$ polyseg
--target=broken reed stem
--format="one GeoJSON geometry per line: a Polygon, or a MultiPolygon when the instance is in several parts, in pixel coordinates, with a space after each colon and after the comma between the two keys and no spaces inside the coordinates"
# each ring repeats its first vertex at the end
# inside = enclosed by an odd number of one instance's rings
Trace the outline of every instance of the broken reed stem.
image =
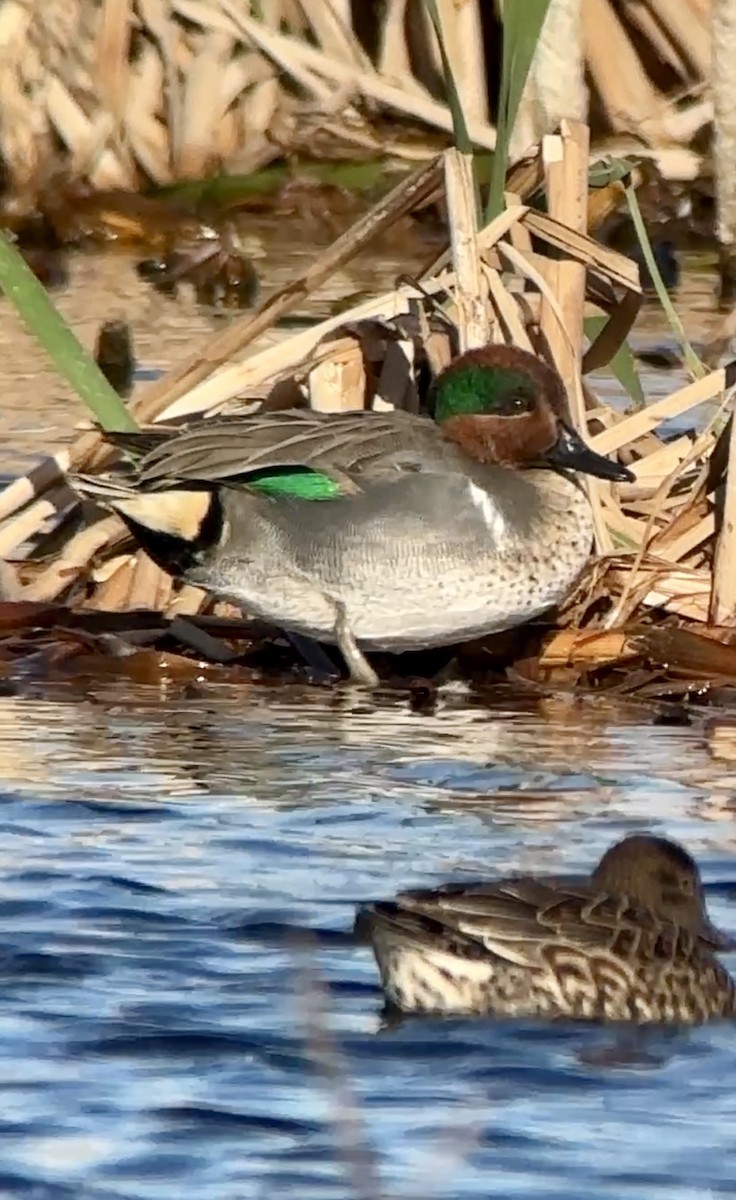
{"type": "Polygon", "coordinates": [[[122,522],[117,516],[110,516],[97,521],[92,525],[85,527],[72,537],[65,547],[63,556],[23,590],[23,599],[49,602],[61,596],[79,574],[86,568],[96,553],[125,532],[122,522]]]}
{"type": "Polygon", "coordinates": [[[0,521],[5,521],[35,499],[39,498],[51,487],[62,481],[69,466],[69,455],[67,451],[62,451],[54,455],[44,459],[27,474],[14,480],[4,488],[0,496],[0,521]]]}
{"type": "MultiPolygon", "coordinates": [[[[583,322],[585,299],[585,265],[569,256],[549,259],[545,265],[545,274],[562,316],[562,325],[545,294],[541,297],[540,326],[566,390],[569,408],[576,428],[585,436],[587,428],[581,378],[583,322]]],[[[549,215],[571,229],[585,235],[587,231],[589,132],[587,125],[573,121],[562,121],[560,135],[544,137],[542,152],[549,215]]],[[[587,478],[585,482],[592,508],[597,552],[602,554],[611,552],[613,544],[602,510],[599,481],[587,478]]]]}
{"type": "Polygon", "coordinates": [[[490,327],[488,307],[486,301],[487,289],[482,267],[478,238],[478,198],[474,175],[472,155],[464,154],[453,148],[445,153],[445,184],[451,242],[452,261],[455,273],[454,295],[460,348],[461,352],[486,345],[490,339],[490,327]]]}
{"type": "Polygon", "coordinates": [[[639,438],[667,420],[682,416],[703,402],[711,400],[732,386],[736,380],[736,361],[723,368],[719,368],[683,387],[664,399],[651,404],[589,439],[593,449],[602,454],[609,454],[633,443],[639,438]]]}
{"type": "Polygon", "coordinates": [[[714,558],[711,600],[709,618],[713,623],[731,625],[736,624],[736,421],[732,419],[728,447],[728,459],[721,525],[717,539],[714,558]]]}
{"type": "Polygon", "coordinates": [[[22,512],[0,530],[0,558],[8,559],[15,556],[22,545],[40,532],[45,522],[57,515],[57,507],[50,498],[51,488],[42,498],[25,507],[22,512]]]}
{"type": "MultiPolygon", "coordinates": [[[[713,437],[712,430],[722,415],[727,399],[723,403],[719,409],[711,418],[703,432],[696,438],[685,457],[673,468],[657,488],[650,501],[650,511],[643,531],[640,538],[640,543],[618,600],[604,622],[604,628],[611,629],[625,619],[625,609],[632,590],[635,586],[645,554],[650,550],[650,543],[655,540],[651,536],[655,521],[672,489],[685,470],[705,452],[713,437]]],[[[678,516],[697,499],[698,486],[696,486],[679,510],[678,516]]],[[[676,562],[682,554],[675,555],[671,546],[668,553],[664,552],[667,558],[676,562]]]]}
{"type": "MultiPolygon", "coordinates": [[[[218,406],[262,386],[271,386],[278,381],[307,371],[310,367],[331,359],[334,353],[334,341],[327,338],[331,334],[338,334],[341,329],[364,320],[393,320],[409,311],[410,299],[420,299],[420,294],[411,285],[405,284],[400,287],[323,321],[261,350],[256,354],[223,367],[214,375],[173,402],[157,414],[156,420],[170,421],[217,410],[218,406]]],[[[426,280],[422,286],[426,292],[447,291],[447,279],[426,280]]]]}
{"type": "MultiPolygon", "coordinates": [[[[585,412],[583,396],[579,384],[582,355],[582,337],[585,291],[585,268],[583,264],[569,257],[548,260],[547,269],[549,282],[563,315],[564,331],[544,295],[541,302],[540,325],[566,389],[571,413],[579,430],[585,433],[585,412]]],[[[564,121],[561,128],[561,134],[543,138],[542,150],[549,215],[568,227],[585,235],[587,228],[587,214],[589,137],[587,127],[578,122],[564,121]]]]}

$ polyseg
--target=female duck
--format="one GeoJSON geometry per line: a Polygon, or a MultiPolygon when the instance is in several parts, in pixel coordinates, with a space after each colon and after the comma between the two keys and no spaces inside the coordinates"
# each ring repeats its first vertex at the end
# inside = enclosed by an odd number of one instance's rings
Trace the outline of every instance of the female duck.
{"type": "Polygon", "coordinates": [[[303,410],[201,422],[188,429],[110,437],[140,457],[136,468],[105,478],[75,477],[76,489],[117,511],[151,557],[171,573],[242,605],[246,611],[308,638],[339,645],[355,679],[372,684],[376,680],[360,649],[399,652],[459,642],[526,622],[563,599],[578,576],[592,549],[592,518],[585,490],[564,468],[622,481],[631,473],[591,451],[563,421],[564,393],[558,374],[528,352],[503,346],[491,346],[459,356],[434,382],[433,419],[401,412],[328,415],[303,410]]]}
{"type": "Polygon", "coordinates": [[[590,877],[574,880],[517,877],[489,883],[461,884],[401,893],[394,902],[368,905],[359,910],[356,927],[371,940],[384,989],[390,1002],[404,1011],[446,1014],[490,1014],[520,1017],[540,1016],[619,1021],[692,1023],[736,1014],[736,986],[714,952],[735,948],[733,942],[710,924],[697,865],[681,846],[665,839],[642,835],[629,837],[608,849],[590,877]]]}

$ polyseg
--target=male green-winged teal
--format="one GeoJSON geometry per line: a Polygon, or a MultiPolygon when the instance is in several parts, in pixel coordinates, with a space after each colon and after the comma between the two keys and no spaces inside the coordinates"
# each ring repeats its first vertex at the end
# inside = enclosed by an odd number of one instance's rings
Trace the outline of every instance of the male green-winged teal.
{"type": "Polygon", "coordinates": [[[736,1015],[736,984],[716,957],[716,951],[736,948],[735,944],[709,922],[698,868],[688,853],[675,842],[648,835],[630,836],[608,849],[590,877],[578,879],[519,877],[484,883],[450,884],[436,889],[402,892],[394,902],[365,905],[358,910],[356,928],[370,937],[388,1001],[403,1011],[443,1014],[562,1017],[616,1021],[690,1023],[736,1015]]]}
{"type": "Polygon", "coordinates": [[[361,650],[405,651],[452,644],[524,623],[563,599],[589,557],[594,532],[586,491],[568,471],[577,470],[612,480],[631,479],[629,471],[593,452],[563,420],[565,394],[557,373],[530,353],[506,346],[490,346],[458,356],[433,384],[433,419],[403,412],[322,414],[304,410],[203,421],[189,428],[110,437],[140,458],[136,467],[107,477],[72,477],[73,487],[118,512],[152,558],[170,572],[234,602],[280,627],[318,641],[338,644],[355,679],[372,684],[377,681],[361,650]]]}

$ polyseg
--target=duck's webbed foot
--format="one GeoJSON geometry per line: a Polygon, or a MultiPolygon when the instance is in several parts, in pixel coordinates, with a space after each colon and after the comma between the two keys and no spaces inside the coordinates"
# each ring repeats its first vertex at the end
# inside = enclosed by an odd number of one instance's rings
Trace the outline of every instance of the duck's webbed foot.
{"type": "Polygon", "coordinates": [[[335,639],[348,668],[351,681],[356,684],[364,687],[375,688],[379,682],[379,677],[367,661],[357,644],[347,620],[345,605],[339,601],[334,601],[336,611],[335,634],[335,639]]]}

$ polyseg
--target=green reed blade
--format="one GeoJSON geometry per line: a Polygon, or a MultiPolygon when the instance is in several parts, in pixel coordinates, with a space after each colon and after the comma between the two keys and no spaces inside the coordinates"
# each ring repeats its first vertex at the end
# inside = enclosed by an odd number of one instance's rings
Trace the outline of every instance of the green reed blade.
{"type": "Polygon", "coordinates": [[[489,194],[485,217],[489,222],[503,210],[503,196],[508,160],[509,144],[527,77],[546,16],[550,0],[504,0],[502,17],[503,33],[502,64],[498,107],[496,148],[494,153],[489,194]]]}
{"type": "Polygon", "coordinates": [[[694,379],[700,378],[706,374],[706,368],[694,351],[685,333],[684,328],[676,311],[660,274],[638,202],[634,187],[629,185],[624,189],[630,214],[645,261],[672,333],[679,344],[686,364],[694,379]]]}
{"type": "Polygon", "coordinates": [[[463,154],[472,154],[473,149],[466,122],[459,94],[446,50],[439,11],[435,0],[424,0],[425,7],[434,29],[437,38],[443,69],[448,101],[453,123],[453,140],[455,148],[463,154]]]}
{"type": "Polygon", "coordinates": [[[49,296],[5,233],[0,229],[0,287],[43,348],[60,374],[64,377],[90,410],[105,431],[135,431],[138,426],[117,394],[56,309],[49,296]]]}
{"type": "MultiPolygon", "coordinates": [[[[607,368],[614,376],[631,399],[635,410],[639,410],[645,406],[645,398],[634,354],[625,340],[607,363],[607,368]]],[[[584,332],[592,342],[609,319],[604,316],[592,316],[584,319],[584,332]]]]}

